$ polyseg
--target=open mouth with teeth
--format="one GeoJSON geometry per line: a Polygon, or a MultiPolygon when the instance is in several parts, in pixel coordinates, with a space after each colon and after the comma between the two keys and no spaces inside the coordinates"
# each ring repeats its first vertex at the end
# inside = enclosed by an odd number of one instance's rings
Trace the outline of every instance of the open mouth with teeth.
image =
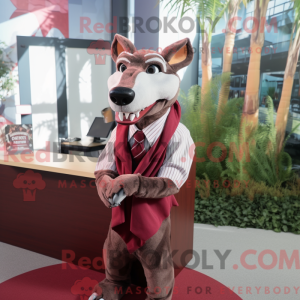
{"type": "Polygon", "coordinates": [[[137,123],[142,117],[146,115],[146,113],[150,111],[150,110],[156,103],[156,102],[151,105],[139,111],[133,112],[134,113],[115,112],[115,118],[118,123],[126,125],[129,125],[137,123]]]}

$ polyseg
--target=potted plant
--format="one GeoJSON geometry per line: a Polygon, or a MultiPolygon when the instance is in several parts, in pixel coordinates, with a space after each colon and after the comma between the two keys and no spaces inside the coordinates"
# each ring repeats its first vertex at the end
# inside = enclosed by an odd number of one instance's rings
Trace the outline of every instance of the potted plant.
{"type": "Polygon", "coordinates": [[[10,58],[9,56],[10,52],[7,52],[5,43],[1,42],[0,43],[0,116],[2,120],[0,120],[0,150],[3,146],[5,138],[4,129],[4,128],[6,124],[6,120],[5,118],[3,122],[3,118],[2,116],[5,108],[5,102],[7,98],[11,95],[15,87],[16,80],[13,75],[13,72],[14,64],[10,58]]]}
{"type": "Polygon", "coordinates": [[[14,64],[9,57],[9,52],[6,51],[5,43],[1,42],[0,43],[0,116],[3,112],[2,110],[1,112],[1,107],[3,107],[7,97],[9,97],[14,89],[16,80],[15,79],[12,73],[14,65],[14,64]]]}

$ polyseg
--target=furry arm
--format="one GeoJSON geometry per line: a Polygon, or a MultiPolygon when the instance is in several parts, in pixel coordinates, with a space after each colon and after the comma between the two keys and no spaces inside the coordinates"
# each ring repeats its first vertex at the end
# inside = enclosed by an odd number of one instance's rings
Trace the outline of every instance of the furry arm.
{"type": "Polygon", "coordinates": [[[106,199],[112,198],[114,194],[118,193],[120,189],[124,189],[126,196],[130,196],[133,195],[140,198],[161,198],[178,193],[179,191],[175,183],[171,180],[167,178],[159,177],[145,177],[139,174],[125,174],[117,177],[110,182],[109,183],[105,192],[106,199]]]}
{"type": "Polygon", "coordinates": [[[106,191],[112,181],[113,181],[114,177],[115,179],[118,175],[119,174],[111,170],[100,170],[94,172],[95,178],[95,183],[97,188],[98,194],[100,198],[106,207],[110,208],[111,206],[106,195],[106,191]]]}

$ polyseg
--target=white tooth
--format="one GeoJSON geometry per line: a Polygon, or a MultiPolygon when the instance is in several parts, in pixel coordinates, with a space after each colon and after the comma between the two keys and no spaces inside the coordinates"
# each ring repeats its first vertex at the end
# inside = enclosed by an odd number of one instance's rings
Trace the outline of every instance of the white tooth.
{"type": "Polygon", "coordinates": [[[140,112],[140,111],[135,114],[138,119],[140,112]]]}
{"type": "Polygon", "coordinates": [[[119,118],[122,122],[123,120],[123,113],[121,112],[119,112],[119,118]]]}
{"type": "Polygon", "coordinates": [[[125,113],[125,118],[128,119],[129,113],[125,113]]]}
{"type": "Polygon", "coordinates": [[[130,114],[130,120],[133,121],[135,117],[135,115],[134,114],[130,114]]]}

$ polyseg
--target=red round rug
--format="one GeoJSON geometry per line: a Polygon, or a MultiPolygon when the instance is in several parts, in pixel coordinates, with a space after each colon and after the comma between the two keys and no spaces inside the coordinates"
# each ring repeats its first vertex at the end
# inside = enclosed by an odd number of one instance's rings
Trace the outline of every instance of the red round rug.
{"type": "MultiPolygon", "coordinates": [[[[10,279],[0,284],[0,299],[11,300],[19,299],[26,300],[88,300],[88,299],[95,284],[104,279],[105,275],[101,273],[89,270],[83,270],[78,268],[74,270],[69,267],[63,269],[61,264],[33,270],[10,279]]],[[[203,299],[220,300],[218,299],[235,300],[242,299],[232,291],[216,280],[199,272],[185,268],[176,278],[173,296],[172,300],[194,300],[203,299]]],[[[127,300],[144,300],[146,296],[145,292],[140,293],[141,289],[136,290],[136,286],[132,286],[127,293],[122,299],[127,300]]]]}

